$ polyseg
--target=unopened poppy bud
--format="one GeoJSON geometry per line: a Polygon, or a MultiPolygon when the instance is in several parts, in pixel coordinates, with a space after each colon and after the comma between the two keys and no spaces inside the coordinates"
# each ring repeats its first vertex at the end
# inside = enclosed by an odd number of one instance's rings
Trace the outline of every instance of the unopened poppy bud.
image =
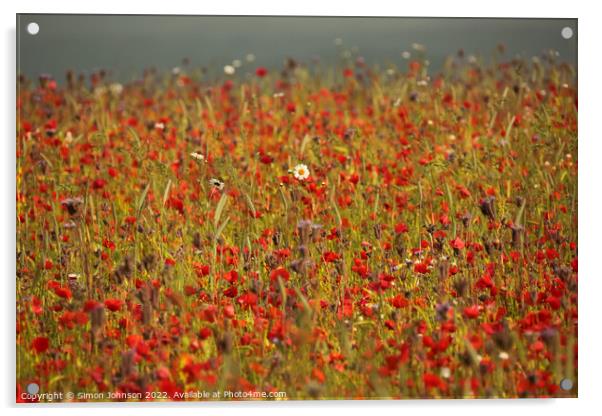
{"type": "Polygon", "coordinates": [[[480,209],[483,214],[490,219],[493,220],[495,219],[495,206],[494,208],[495,197],[491,196],[482,199],[480,203],[480,209]]]}

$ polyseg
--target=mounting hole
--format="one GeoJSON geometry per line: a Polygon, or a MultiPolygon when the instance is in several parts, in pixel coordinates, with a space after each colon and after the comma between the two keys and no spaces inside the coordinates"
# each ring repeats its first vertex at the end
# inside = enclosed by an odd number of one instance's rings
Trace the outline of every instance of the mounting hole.
{"type": "Polygon", "coordinates": [[[560,388],[566,391],[568,391],[572,389],[573,387],[573,381],[565,378],[566,379],[561,380],[560,383],[560,388]]]}
{"type": "Polygon", "coordinates": [[[40,29],[39,24],[38,24],[35,22],[30,22],[27,26],[27,32],[31,35],[36,35],[38,34],[40,29]]]}
{"type": "Polygon", "coordinates": [[[564,27],[561,31],[561,36],[565,39],[571,39],[573,36],[573,30],[572,28],[567,26],[568,27],[564,27]]]}
{"type": "Polygon", "coordinates": [[[36,383],[31,383],[29,384],[28,384],[26,389],[29,394],[34,395],[38,393],[40,389],[39,385],[36,383]]]}

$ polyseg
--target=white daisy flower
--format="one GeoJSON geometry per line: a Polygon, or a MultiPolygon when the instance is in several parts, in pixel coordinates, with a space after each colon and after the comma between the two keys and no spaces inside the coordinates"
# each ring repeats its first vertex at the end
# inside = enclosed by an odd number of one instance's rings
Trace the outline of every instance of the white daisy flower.
{"type": "Polygon", "coordinates": [[[119,83],[112,83],[109,87],[109,88],[111,92],[114,96],[120,96],[123,91],[123,85],[119,83]]]}
{"type": "Polygon", "coordinates": [[[107,87],[102,85],[97,87],[94,90],[94,94],[96,98],[99,98],[103,96],[107,93],[107,87]]]}
{"type": "Polygon", "coordinates": [[[215,188],[221,191],[224,187],[224,182],[220,180],[215,178],[211,178],[209,181],[210,184],[215,188]]]}
{"type": "Polygon", "coordinates": [[[232,75],[234,74],[236,70],[234,66],[230,65],[225,65],[223,70],[226,75],[232,75]]]}
{"type": "Polygon", "coordinates": [[[424,52],[426,49],[426,47],[422,44],[417,43],[413,43],[412,45],[412,49],[419,52],[424,52]]]}
{"type": "Polygon", "coordinates": [[[205,160],[204,155],[200,154],[202,153],[193,152],[189,154],[191,155],[190,156],[195,159],[200,161],[204,161],[205,160]]]}
{"type": "Polygon", "coordinates": [[[308,167],[304,164],[298,164],[293,170],[294,177],[299,180],[304,180],[308,178],[310,174],[308,167]]]}

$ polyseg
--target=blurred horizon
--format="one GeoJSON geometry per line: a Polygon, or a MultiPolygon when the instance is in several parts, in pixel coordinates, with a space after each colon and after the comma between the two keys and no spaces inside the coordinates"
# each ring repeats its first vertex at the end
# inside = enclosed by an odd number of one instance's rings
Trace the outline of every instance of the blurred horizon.
{"type": "Polygon", "coordinates": [[[430,63],[429,73],[441,70],[446,57],[453,56],[461,49],[469,56],[482,57],[487,63],[500,43],[506,47],[505,58],[538,56],[549,50],[558,51],[559,60],[577,66],[577,19],[485,18],[363,17],[234,16],[115,15],[18,14],[17,19],[17,73],[32,79],[47,73],[62,83],[67,70],[88,75],[101,69],[107,70],[111,80],[124,82],[140,78],[145,69],[154,68],[162,72],[181,66],[183,59],[189,60],[191,68],[207,68],[215,74],[227,65],[240,66],[238,73],[252,72],[260,65],[272,70],[279,69],[288,57],[305,64],[319,61],[322,66],[335,64],[344,50],[354,50],[354,56],[361,56],[368,66],[407,65],[401,54],[405,51],[414,56],[413,43],[422,45],[426,48],[422,54],[430,63]],[[40,31],[36,36],[27,33],[27,25],[31,22],[39,23],[40,31]],[[569,26],[575,34],[569,39],[562,38],[561,30],[569,26]],[[253,63],[246,59],[250,53],[255,57],[253,63]]]}

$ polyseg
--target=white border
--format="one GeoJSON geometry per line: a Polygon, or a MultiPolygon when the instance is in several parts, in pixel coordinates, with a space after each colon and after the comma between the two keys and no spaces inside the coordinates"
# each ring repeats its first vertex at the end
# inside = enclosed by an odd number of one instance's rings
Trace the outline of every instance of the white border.
{"type": "Polygon", "coordinates": [[[523,0],[485,1],[449,1],[401,2],[374,0],[360,2],[315,0],[291,1],[272,1],[244,0],[172,2],[106,0],[98,1],[21,1],[9,3],[5,0],[1,5],[2,36],[2,97],[0,101],[2,122],[0,194],[6,202],[0,204],[2,233],[0,252],[3,268],[1,293],[2,325],[0,391],[3,407],[8,407],[6,414],[22,413],[73,415],[105,415],[110,412],[164,416],[168,412],[182,414],[204,414],[208,413],[257,415],[286,414],[305,416],[309,413],[343,412],[361,415],[374,411],[393,414],[445,415],[450,414],[489,416],[531,412],[547,415],[591,414],[600,412],[602,392],[597,391],[602,387],[602,361],[600,311],[602,296],[601,226],[602,202],[599,189],[602,161],[602,127],[600,123],[602,110],[601,61],[602,17],[594,2],[557,1],[529,2],[523,0]],[[579,249],[580,283],[579,310],[581,314],[579,325],[579,399],[550,400],[462,401],[344,402],[297,402],[292,404],[270,403],[206,403],[169,406],[129,405],[30,407],[14,407],[14,261],[15,135],[15,13],[109,13],[132,14],[210,14],[376,16],[503,17],[551,17],[578,18],[579,60],[579,108],[579,249]]]}

